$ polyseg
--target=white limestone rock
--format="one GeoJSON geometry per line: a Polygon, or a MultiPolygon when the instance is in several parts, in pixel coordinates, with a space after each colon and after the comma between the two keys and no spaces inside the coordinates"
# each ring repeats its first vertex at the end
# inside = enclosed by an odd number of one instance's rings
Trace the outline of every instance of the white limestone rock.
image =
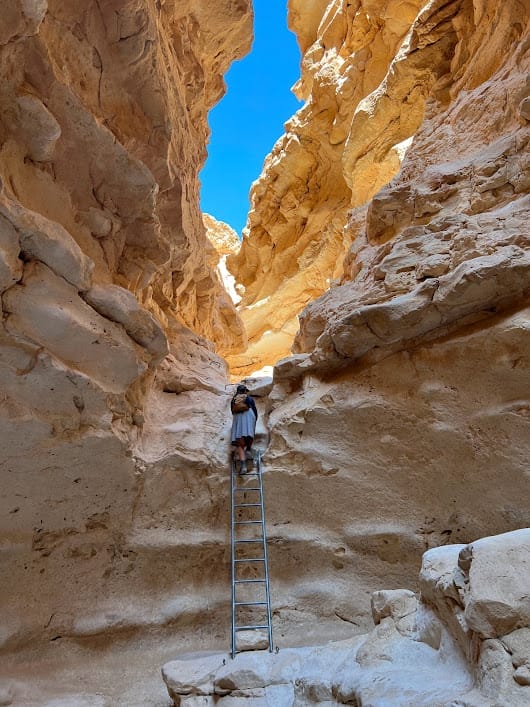
{"type": "Polygon", "coordinates": [[[216,704],[228,707],[246,703],[258,705],[331,705],[339,703],[393,704],[403,706],[412,704],[425,706],[440,705],[469,691],[472,685],[466,668],[447,635],[438,649],[400,635],[388,616],[369,636],[363,636],[319,646],[282,650],[278,653],[241,653],[218,668],[212,678],[210,668],[199,656],[196,673],[192,665],[187,667],[182,658],[164,667],[163,674],[170,694],[176,705],[185,704],[190,694],[213,698],[216,704]],[[182,671],[194,681],[182,680],[182,671]],[[210,691],[208,695],[203,694],[205,686],[210,691]]]}
{"type": "Polygon", "coordinates": [[[403,634],[410,633],[415,627],[414,620],[418,605],[418,601],[413,591],[402,589],[396,590],[381,590],[373,593],[371,599],[371,607],[373,620],[376,625],[380,623],[384,618],[391,617],[394,621],[399,632],[403,634]]]}
{"type": "Polygon", "coordinates": [[[516,679],[521,674],[514,670],[510,654],[506,650],[499,639],[487,639],[482,642],[480,655],[477,668],[478,677],[477,681],[479,690],[485,705],[494,707],[498,705],[509,705],[509,707],[528,707],[530,696],[530,687],[516,679]]]}
{"type": "Polygon", "coordinates": [[[238,653],[233,661],[220,655],[208,658],[185,656],[165,667],[163,673],[169,691],[178,706],[183,695],[199,694],[215,698],[215,703],[228,707],[245,699],[256,705],[266,705],[268,692],[274,687],[281,705],[337,704],[342,703],[427,707],[453,705],[464,707],[494,707],[500,704],[521,707],[529,703],[530,627],[518,629],[500,638],[484,640],[467,627],[463,614],[465,601],[491,591],[491,584],[506,575],[511,579],[514,591],[506,592],[505,602],[511,601],[516,610],[524,593],[521,589],[528,575],[520,554],[530,532],[523,529],[470,544],[435,548],[424,554],[421,577],[422,597],[419,603],[413,592],[406,590],[382,590],[373,594],[372,605],[376,627],[366,635],[321,646],[282,650],[278,653],[256,652],[238,653]],[[479,556],[475,573],[472,565],[479,556]],[[435,612],[426,604],[427,598],[435,612]]]}
{"type": "Polygon", "coordinates": [[[64,696],[48,699],[41,703],[43,707],[110,707],[110,703],[105,697],[95,694],[77,693],[73,693],[64,696]]]}
{"type": "Polygon", "coordinates": [[[422,598],[432,604],[440,617],[460,644],[471,665],[478,662],[479,676],[478,686],[487,704],[525,705],[529,695],[520,691],[528,685],[525,681],[526,668],[530,661],[530,599],[528,585],[530,553],[530,529],[522,529],[496,536],[480,539],[466,546],[458,545],[434,549],[424,554],[420,579],[422,598]]]}
{"type": "Polygon", "coordinates": [[[419,579],[422,598],[435,604],[439,597],[449,597],[463,607],[463,600],[455,583],[455,575],[458,571],[458,561],[460,552],[465,549],[466,545],[450,545],[443,547],[437,547],[424,553],[419,579]]]}
{"type": "Polygon", "coordinates": [[[268,648],[268,634],[264,631],[251,630],[253,631],[242,631],[237,633],[237,646],[239,651],[264,650],[268,648]]]}
{"type": "Polygon", "coordinates": [[[213,653],[209,654],[193,653],[181,656],[177,659],[166,664],[162,668],[162,676],[168,688],[171,697],[190,695],[214,695],[214,678],[217,671],[230,659],[229,654],[213,653]]]}
{"type": "Polygon", "coordinates": [[[190,696],[181,696],[178,703],[179,707],[214,707],[215,703],[215,698],[209,695],[205,696],[197,695],[190,696]]]}
{"type": "Polygon", "coordinates": [[[433,607],[437,614],[458,642],[463,652],[470,661],[476,661],[479,649],[479,644],[477,638],[467,624],[465,617],[464,588],[465,580],[461,569],[458,564],[461,553],[466,549],[466,545],[449,545],[444,547],[433,548],[423,555],[419,581],[422,601],[433,607]]]}
{"type": "Polygon", "coordinates": [[[470,544],[471,559],[465,596],[465,617],[469,627],[483,638],[496,638],[523,627],[530,627],[530,529],[522,529],[508,533],[481,539],[470,544]]]}
{"type": "Polygon", "coordinates": [[[525,627],[516,630],[504,636],[500,640],[504,647],[511,656],[512,663],[516,669],[525,665],[530,665],[530,627],[525,627]]]}

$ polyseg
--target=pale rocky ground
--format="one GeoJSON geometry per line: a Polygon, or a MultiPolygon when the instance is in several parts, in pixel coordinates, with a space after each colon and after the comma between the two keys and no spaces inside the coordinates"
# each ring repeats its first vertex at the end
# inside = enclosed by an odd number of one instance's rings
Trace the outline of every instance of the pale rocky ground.
{"type": "Polygon", "coordinates": [[[391,705],[395,707],[440,707],[447,705],[463,707],[526,706],[530,700],[530,595],[527,581],[530,570],[530,529],[525,529],[482,539],[468,545],[448,545],[424,553],[420,577],[420,596],[404,589],[377,591],[372,596],[371,607],[375,628],[369,634],[319,646],[285,650],[278,653],[258,652],[239,653],[232,662],[226,653],[184,655],[164,666],[163,676],[175,704],[181,707],[250,704],[260,707],[279,705],[286,707],[316,704],[391,705]]]}
{"type": "MultiPolygon", "coordinates": [[[[8,0],[0,25],[0,289],[3,317],[0,335],[0,472],[2,479],[0,518],[0,703],[31,706],[170,705],[159,667],[184,652],[225,651],[229,645],[228,404],[232,390],[226,356],[237,374],[277,362],[295,340],[295,354],[276,364],[273,381],[251,380],[260,412],[257,442],[266,451],[265,466],[275,638],[281,657],[312,661],[301,677],[299,703],[328,701],[330,686],[319,682],[333,654],[345,663],[340,689],[366,690],[363,704],[384,704],[387,687],[396,705],[412,691],[427,701],[426,680],[402,669],[412,660],[435,672],[442,692],[449,662],[471,707],[518,699],[527,676],[528,618],[524,586],[490,633],[483,614],[469,615],[467,590],[442,578],[455,573],[462,544],[499,552],[492,576],[513,573],[513,587],[529,570],[508,548],[514,536],[477,540],[529,526],[528,483],[530,384],[527,335],[530,97],[529,6],[522,2],[290,0],[290,19],[304,54],[299,92],[306,104],[289,123],[254,190],[248,234],[239,254],[229,229],[199,212],[197,173],[205,156],[207,110],[222,96],[222,73],[251,46],[250,1],[8,0]],[[222,261],[228,254],[242,301],[238,312],[223,285],[222,261]],[[406,592],[380,596],[389,613],[372,632],[371,596],[380,589],[406,592]],[[426,611],[442,640],[439,649],[416,632],[426,611]],[[388,650],[403,678],[398,683],[383,670],[388,650]],[[415,625],[400,621],[400,601],[414,607],[415,625]],[[436,566],[418,573],[424,551],[436,566]],[[460,634],[467,624],[480,638],[460,634]]],[[[478,591],[504,586],[460,567],[478,591]]]]}

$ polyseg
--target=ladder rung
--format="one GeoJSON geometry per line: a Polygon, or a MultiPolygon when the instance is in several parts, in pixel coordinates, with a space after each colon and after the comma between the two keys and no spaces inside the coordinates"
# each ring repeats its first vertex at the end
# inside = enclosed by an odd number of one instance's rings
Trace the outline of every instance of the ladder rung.
{"type": "Polygon", "coordinates": [[[235,559],[234,562],[250,562],[265,561],[265,559],[264,557],[261,557],[257,558],[249,558],[235,559]]]}
{"type": "Polygon", "coordinates": [[[249,472],[242,474],[237,474],[241,477],[246,476],[244,477],[257,476],[261,475],[259,473],[259,472],[249,472]]]}
{"type": "Polygon", "coordinates": [[[234,583],[265,583],[267,579],[241,579],[237,580],[238,579],[234,580],[234,583]]]}
{"type": "Polygon", "coordinates": [[[261,605],[266,606],[268,602],[264,601],[248,601],[246,602],[235,602],[234,605],[237,606],[256,606],[261,605]]]}
{"type": "Polygon", "coordinates": [[[239,524],[237,525],[244,524],[262,524],[262,521],[260,520],[253,520],[251,521],[234,521],[234,524],[239,524]]]}
{"type": "Polygon", "coordinates": [[[261,488],[259,487],[246,487],[240,486],[242,487],[236,487],[235,486],[234,491],[261,491],[261,488]]]}
{"type": "Polygon", "coordinates": [[[264,541],[263,535],[261,538],[247,539],[239,539],[234,540],[234,543],[252,543],[259,542],[263,543],[264,541]]]}
{"type": "Polygon", "coordinates": [[[250,507],[261,507],[261,503],[243,503],[241,504],[235,504],[234,506],[235,508],[250,507]]]}
{"type": "Polygon", "coordinates": [[[235,627],[235,631],[251,630],[256,629],[267,629],[269,628],[268,624],[264,624],[266,625],[254,625],[235,627]]]}

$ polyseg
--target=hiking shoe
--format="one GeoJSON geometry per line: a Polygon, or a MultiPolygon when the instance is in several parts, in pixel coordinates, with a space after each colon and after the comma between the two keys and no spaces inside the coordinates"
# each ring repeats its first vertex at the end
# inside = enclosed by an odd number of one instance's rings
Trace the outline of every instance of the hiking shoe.
{"type": "Polygon", "coordinates": [[[254,465],[254,461],[252,457],[246,459],[246,473],[251,473],[253,470],[254,465]]]}

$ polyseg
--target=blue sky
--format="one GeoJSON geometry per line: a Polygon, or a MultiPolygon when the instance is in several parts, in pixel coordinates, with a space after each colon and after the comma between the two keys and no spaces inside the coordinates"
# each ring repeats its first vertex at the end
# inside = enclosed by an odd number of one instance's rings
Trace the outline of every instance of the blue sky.
{"type": "Polygon", "coordinates": [[[240,234],[245,224],[249,206],[248,196],[251,184],[259,175],[265,158],[284,131],[283,125],[301,105],[289,90],[299,77],[300,55],[295,36],[287,28],[287,0],[254,0],[255,25],[254,30],[255,37],[251,53],[242,60],[233,64],[226,77],[227,92],[218,105],[213,108],[209,115],[211,134],[206,165],[201,173],[201,209],[219,220],[227,222],[240,234]]]}

